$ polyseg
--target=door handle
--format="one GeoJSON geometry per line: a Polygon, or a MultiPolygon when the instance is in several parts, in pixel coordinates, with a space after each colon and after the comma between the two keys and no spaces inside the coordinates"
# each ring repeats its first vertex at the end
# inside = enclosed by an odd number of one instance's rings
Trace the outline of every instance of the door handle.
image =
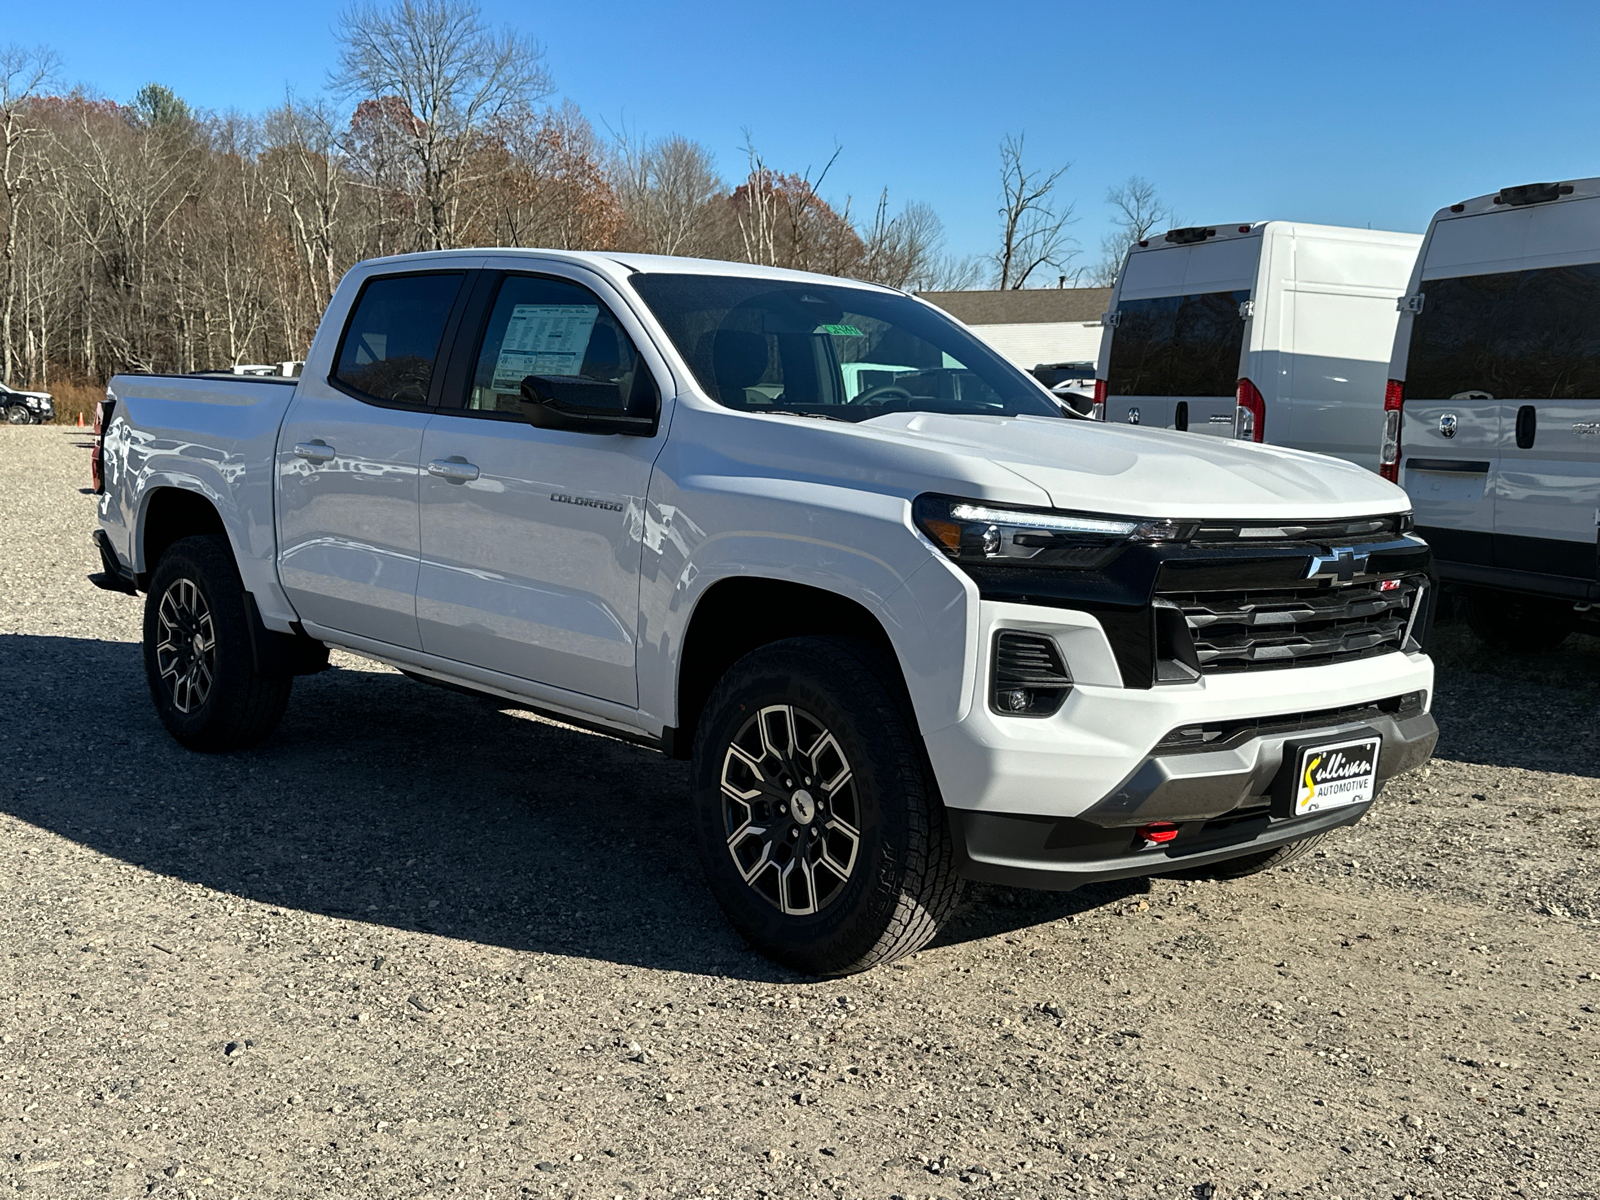
{"type": "Polygon", "coordinates": [[[450,459],[429,461],[426,469],[429,474],[446,480],[453,483],[464,483],[478,479],[480,474],[478,467],[457,456],[450,459]]]}
{"type": "Polygon", "coordinates": [[[1516,444],[1519,449],[1529,449],[1533,447],[1536,435],[1537,423],[1537,411],[1534,405],[1521,405],[1516,413],[1515,432],[1516,444]]]}
{"type": "Polygon", "coordinates": [[[292,450],[295,455],[310,462],[321,463],[333,460],[336,456],[336,450],[319,439],[315,439],[309,443],[296,444],[292,450]]]}

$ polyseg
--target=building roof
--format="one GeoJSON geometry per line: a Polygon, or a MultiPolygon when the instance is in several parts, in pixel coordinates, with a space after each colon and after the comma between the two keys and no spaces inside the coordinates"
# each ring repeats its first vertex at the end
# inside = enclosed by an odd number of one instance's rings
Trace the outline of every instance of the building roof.
{"type": "Polygon", "coordinates": [[[941,308],[967,325],[1030,324],[1084,322],[1098,322],[1108,306],[1112,291],[1110,287],[1078,288],[948,291],[921,292],[919,297],[941,308]]]}

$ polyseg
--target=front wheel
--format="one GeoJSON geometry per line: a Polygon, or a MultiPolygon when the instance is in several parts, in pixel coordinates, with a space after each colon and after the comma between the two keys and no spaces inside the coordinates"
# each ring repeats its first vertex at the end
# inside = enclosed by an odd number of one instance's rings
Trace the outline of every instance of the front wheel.
{"type": "Polygon", "coordinates": [[[957,900],[959,885],[948,822],[892,663],[866,643],[841,638],[809,637],[781,641],[755,650],[730,668],[706,704],[693,749],[692,780],[696,836],[709,886],[732,924],[753,948],[781,964],[812,975],[844,975],[910,954],[932,940],[957,900]]]}
{"type": "Polygon", "coordinates": [[[288,703],[292,676],[255,670],[243,590],[226,540],[212,535],[181,539],[163,554],[153,575],[145,606],[143,644],[149,687],[161,721],[176,740],[193,751],[224,751],[246,748],[266,739],[277,725],[288,703]]]}
{"type": "Polygon", "coordinates": [[[28,425],[33,423],[34,419],[32,414],[26,406],[21,404],[9,405],[5,410],[6,422],[13,425],[28,425]]]}

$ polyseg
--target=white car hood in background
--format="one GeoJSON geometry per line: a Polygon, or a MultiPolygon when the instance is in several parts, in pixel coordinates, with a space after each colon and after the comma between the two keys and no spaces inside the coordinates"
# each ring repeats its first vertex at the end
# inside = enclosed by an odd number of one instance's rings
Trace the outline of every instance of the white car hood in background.
{"type": "Polygon", "coordinates": [[[1351,516],[1408,511],[1412,505],[1404,491],[1370,472],[1339,459],[1277,447],[1237,442],[1210,436],[1078,420],[1025,417],[1016,418],[906,413],[878,417],[860,427],[905,442],[979,456],[1019,475],[1046,491],[1054,508],[1100,513],[1158,517],[1270,517],[1274,519],[1351,516]]]}

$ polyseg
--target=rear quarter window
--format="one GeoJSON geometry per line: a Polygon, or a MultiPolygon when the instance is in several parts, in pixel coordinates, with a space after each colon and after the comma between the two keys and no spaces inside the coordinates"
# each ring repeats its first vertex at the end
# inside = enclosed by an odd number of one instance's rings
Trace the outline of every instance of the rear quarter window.
{"type": "Polygon", "coordinates": [[[1108,395],[1124,396],[1232,397],[1236,392],[1245,323],[1239,308],[1250,296],[1248,289],[1125,301],[1118,306],[1118,322],[1113,332],[1107,382],[1108,395]]]}
{"type": "Polygon", "coordinates": [[[1406,397],[1434,399],[1587,399],[1600,397],[1600,264],[1575,265],[1430,280],[1423,284],[1423,310],[1413,320],[1406,371],[1406,397]]]}

